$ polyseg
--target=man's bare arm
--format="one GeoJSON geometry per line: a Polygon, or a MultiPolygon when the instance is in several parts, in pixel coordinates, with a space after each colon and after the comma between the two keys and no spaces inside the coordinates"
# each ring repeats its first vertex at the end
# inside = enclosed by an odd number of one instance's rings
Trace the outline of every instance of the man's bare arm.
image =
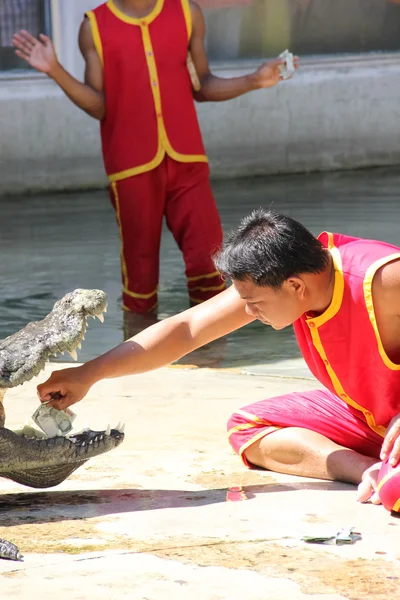
{"type": "MultiPolygon", "coordinates": [[[[395,364],[400,364],[400,260],[396,260],[386,264],[378,270],[374,277],[372,284],[372,292],[376,321],[382,344],[386,353],[395,364]]],[[[398,400],[398,413],[392,420],[388,427],[383,443],[381,453],[381,460],[390,457],[391,465],[396,466],[400,460],[400,394],[398,400]]]]}
{"type": "Polygon", "coordinates": [[[271,87],[277,84],[280,80],[280,73],[279,66],[283,64],[282,60],[276,59],[263,64],[254,72],[248,75],[234,78],[226,79],[215,76],[211,72],[204,44],[206,28],[203,13],[201,9],[195,2],[191,2],[192,22],[192,34],[190,42],[190,50],[193,62],[197,72],[201,86],[201,91],[195,92],[194,96],[197,101],[223,101],[232,99],[254,90],[271,87]]]}
{"type": "Polygon", "coordinates": [[[81,26],[79,34],[79,46],[85,61],[85,83],[80,82],[64,69],[58,61],[52,41],[46,36],[40,34],[40,39],[36,39],[26,31],[21,31],[13,36],[13,44],[17,48],[16,54],[28,62],[34,68],[52,78],[72,101],[76,105],[94,118],[101,120],[105,117],[105,103],[103,89],[103,71],[100,59],[96,50],[94,43],[89,20],[85,19],[81,26]]]}
{"type": "Polygon", "coordinates": [[[58,408],[64,408],[81,400],[93,384],[102,379],[118,377],[146,372],[170,364],[188,353],[255,320],[245,312],[245,302],[239,296],[234,288],[229,289],[204,303],[156,324],[108,352],[78,368],[55,371],[47,382],[38,386],[38,393],[42,401],[50,400],[53,393],[61,393],[62,399],[53,404],[58,408]]]}

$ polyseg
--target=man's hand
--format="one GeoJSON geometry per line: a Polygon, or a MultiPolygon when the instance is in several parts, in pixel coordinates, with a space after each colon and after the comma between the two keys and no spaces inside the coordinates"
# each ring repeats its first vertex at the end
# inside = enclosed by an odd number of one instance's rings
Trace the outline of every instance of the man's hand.
{"type": "Polygon", "coordinates": [[[39,385],[37,389],[41,402],[49,402],[49,406],[52,406],[59,410],[65,409],[81,400],[87,393],[91,386],[85,377],[84,365],[80,367],[70,368],[53,372],[49,379],[44,383],[39,385]]]}
{"type": "MultiPolygon", "coordinates": [[[[272,87],[276,85],[282,79],[281,75],[280,68],[285,62],[284,60],[277,58],[269,61],[261,65],[253,75],[251,76],[256,89],[264,89],[272,87]]],[[[294,63],[296,70],[298,67],[298,59],[297,55],[294,59],[294,63]]]]}
{"type": "Polygon", "coordinates": [[[381,459],[384,460],[389,457],[389,462],[393,467],[397,466],[400,459],[400,414],[393,418],[388,427],[381,451],[380,456],[381,459]]]}
{"type": "Polygon", "coordinates": [[[367,469],[364,473],[362,477],[362,481],[358,487],[357,500],[362,503],[370,501],[373,504],[377,505],[381,504],[377,491],[377,482],[380,468],[383,463],[380,462],[373,465],[367,469]]]}
{"type": "Polygon", "coordinates": [[[39,39],[35,38],[28,32],[22,29],[19,33],[15,33],[13,37],[13,45],[17,48],[16,55],[28,62],[32,67],[41,72],[49,75],[56,66],[57,68],[58,61],[54,46],[50,38],[40,33],[39,39]]]}

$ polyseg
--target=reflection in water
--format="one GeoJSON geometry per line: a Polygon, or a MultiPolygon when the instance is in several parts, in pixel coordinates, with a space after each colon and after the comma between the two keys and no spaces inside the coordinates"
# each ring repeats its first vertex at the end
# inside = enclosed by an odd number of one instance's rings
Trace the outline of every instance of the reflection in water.
{"type": "MultiPolygon", "coordinates": [[[[1,259],[0,270],[0,338],[10,335],[30,321],[42,319],[51,309],[55,301],[78,287],[103,289],[109,295],[109,307],[104,325],[91,320],[89,332],[78,358],[83,361],[98,355],[124,339],[124,320],[121,308],[121,289],[119,259],[119,236],[113,212],[106,191],[1,199],[0,242],[1,259]]],[[[356,236],[380,239],[400,246],[398,195],[400,184],[400,169],[364,171],[247,179],[213,183],[225,231],[235,227],[240,219],[259,206],[272,207],[301,221],[316,234],[326,229],[356,236]]],[[[291,329],[276,332],[258,323],[254,323],[228,337],[194,353],[181,362],[206,366],[239,366],[268,363],[279,359],[298,357],[299,353],[291,329]]],[[[160,307],[158,319],[183,311],[188,307],[183,261],[170,233],[165,230],[161,253],[160,307]]]]}
{"type": "Polygon", "coordinates": [[[237,487],[232,487],[228,489],[226,499],[227,502],[235,502],[244,501],[248,499],[244,490],[241,486],[235,486],[237,487]]]}

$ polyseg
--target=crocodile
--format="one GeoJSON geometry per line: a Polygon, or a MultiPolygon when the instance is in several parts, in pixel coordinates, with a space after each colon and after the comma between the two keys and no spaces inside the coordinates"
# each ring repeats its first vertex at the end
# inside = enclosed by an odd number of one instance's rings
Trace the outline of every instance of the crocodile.
{"type": "Polygon", "coordinates": [[[64,436],[48,437],[37,429],[29,426],[13,431],[5,427],[6,414],[3,401],[7,390],[23,384],[39,374],[52,356],[67,352],[77,361],[77,349],[81,348],[88,325],[89,317],[98,318],[103,322],[103,314],[107,308],[107,297],[104,291],[77,289],[56,302],[51,312],[41,321],[29,323],[24,328],[0,342],[0,476],[32,488],[47,488],[57,486],[76,470],[91,458],[112,450],[121,444],[124,438],[123,426],[119,424],[113,429],[109,426],[103,431],[94,431],[90,429],[64,436]]]}

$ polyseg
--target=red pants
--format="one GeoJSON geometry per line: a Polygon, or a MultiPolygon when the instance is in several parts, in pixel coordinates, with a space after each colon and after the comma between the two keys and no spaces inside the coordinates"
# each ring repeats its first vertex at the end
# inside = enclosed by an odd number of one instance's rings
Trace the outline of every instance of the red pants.
{"type": "Polygon", "coordinates": [[[228,435],[230,443],[235,451],[239,454],[246,465],[251,466],[245,457],[245,450],[254,443],[280,428],[287,427],[299,427],[314,431],[323,435],[338,444],[364,455],[374,457],[378,460],[383,439],[379,434],[370,429],[362,413],[350,407],[342,400],[328,390],[311,390],[299,393],[294,393],[261,401],[248,406],[234,413],[228,423],[228,435]]]}
{"type": "Polygon", "coordinates": [[[121,259],[124,309],[136,312],[148,312],[156,308],[159,276],[159,258],[163,215],[184,257],[189,296],[192,303],[199,303],[210,298],[225,289],[225,284],[215,267],[211,257],[221,244],[223,236],[219,217],[209,182],[209,169],[207,163],[180,163],[166,156],[161,164],[154,170],[111,184],[111,199],[116,211],[121,238],[121,259]]]}

